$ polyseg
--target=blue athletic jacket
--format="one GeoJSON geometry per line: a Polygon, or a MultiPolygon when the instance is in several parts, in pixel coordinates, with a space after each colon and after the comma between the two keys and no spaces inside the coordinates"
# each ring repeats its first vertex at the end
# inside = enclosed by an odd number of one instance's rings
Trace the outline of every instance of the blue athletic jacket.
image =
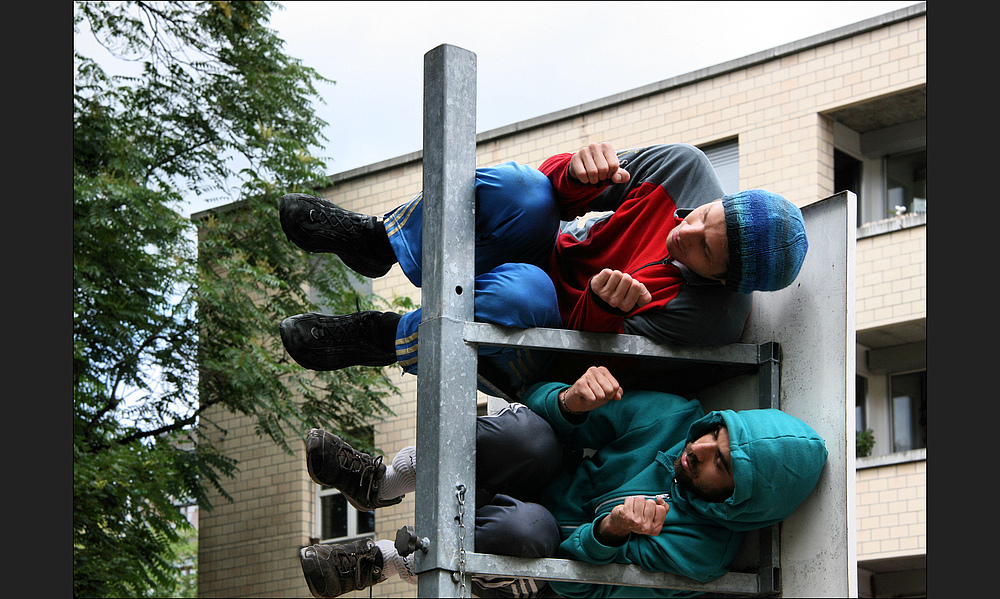
{"type": "MultiPolygon", "coordinates": [[[[789,516],[815,487],[827,457],[824,440],[803,421],[777,410],[717,411],[705,415],[699,402],[670,394],[648,391],[627,391],[621,401],[613,401],[585,415],[579,423],[570,422],[560,413],[557,396],[567,385],[560,383],[540,383],[530,388],[521,401],[545,419],[569,449],[588,449],[594,454],[577,465],[561,468],[538,501],[553,513],[563,530],[560,557],[595,563],[631,563],[649,571],[674,573],[705,582],[725,574],[742,546],[745,531],[768,526],[789,516]],[[714,429],[721,419],[729,429],[735,493],[723,503],[708,503],[675,482],[673,464],[686,443],[714,429]],[[670,506],[661,533],[655,536],[633,534],[620,548],[603,545],[594,538],[594,525],[630,495],[663,496],[670,506]]],[[[699,594],[686,591],[552,581],[552,588],[564,597],[685,597],[699,594]]]]}

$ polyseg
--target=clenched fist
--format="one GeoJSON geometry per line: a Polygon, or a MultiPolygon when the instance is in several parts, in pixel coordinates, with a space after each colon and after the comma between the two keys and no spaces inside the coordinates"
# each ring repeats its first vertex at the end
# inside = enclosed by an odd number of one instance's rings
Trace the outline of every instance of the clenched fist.
{"type": "Polygon", "coordinates": [[[596,184],[607,181],[617,184],[627,182],[630,178],[630,174],[625,170],[621,168],[616,154],[611,144],[607,142],[592,143],[578,151],[571,159],[568,168],[568,173],[570,177],[582,183],[596,184]]]}
{"type": "Polygon", "coordinates": [[[654,499],[648,499],[642,496],[630,496],[625,499],[623,503],[617,506],[606,516],[600,521],[594,535],[600,543],[610,546],[622,545],[630,533],[649,535],[657,535],[661,531],[669,507],[663,498],[658,496],[654,499]]]}
{"type": "Polygon", "coordinates": [[[624,312],[628,312],[635,308],[648,304],[652,299],[651,294],[643,283],[620,271],[605,268],[591,278],[590,283],[591,290],[607,304],[624,312]]]}

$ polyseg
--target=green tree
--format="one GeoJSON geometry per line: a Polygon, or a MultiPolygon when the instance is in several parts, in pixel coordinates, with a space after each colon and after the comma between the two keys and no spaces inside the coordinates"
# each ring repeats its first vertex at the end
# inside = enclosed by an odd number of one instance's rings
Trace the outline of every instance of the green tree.
{"type": "Polygon", "coordinates": [[[252,416],[259,434],[289,451],[288,438],[300,439],[306,427],[321,426],[344,434],[389,412],[382,400],[395,390],[381,369],[357,367],[330,373],[311,373],[290,362],[282,348],[276,325],[285,316],[318,308],[316,302],[339,312],[388,302],[352,291],[356,278],[332,255],[308,256],[284,239],[277,216],[278,197],[290,191],[307,191],[324,180],[324,163],[309,152],[324,138],[312,105],[320,99],[314,84],[328,81],[283,52],[283,42],[267,25],[274,2],[77,2],[74,14],[74,35],[92,34],[113,56],[134,65],[133,75],[109,75],[96,60],[74,48],[74,359],[74,594],[78,596],[167,596],[178,586],[176,546],[190,526],[174,505],[187,500],[211,510],[208,491],[213,488],[227,499],[223,483],[239,466],[213,446],[211,413],[237,413],[252,416]],[[194,226],[176,210],[189,194],[226,201],[228,208],[202,221],[196,252],[194,226]]]}

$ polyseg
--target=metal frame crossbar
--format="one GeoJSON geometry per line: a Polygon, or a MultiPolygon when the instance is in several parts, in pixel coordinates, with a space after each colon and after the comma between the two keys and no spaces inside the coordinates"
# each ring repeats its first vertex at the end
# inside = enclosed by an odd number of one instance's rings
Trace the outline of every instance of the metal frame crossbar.
{"type": "Polygon", "coordinates": [[[624,355],[689,364],[717,364],[756,368],[760,407],[778,407],[780,352],[777,343],[739,344],[710,348],[661,346],[639,336],[589,333],[558,329],[513,329],[473,322],[474,256],[476,58],[472,52],[445,44],[424,55],[423,271],[420,373],[417,396],[417,452],[421,457],[421,469],[417,478],[415,530],[430,541],[415,557],[420,597],[467,596],[471,575],[508,576],[751,595],[779,593],[778,524],[747,537],[750,553],[755,555],[756,571],[735,571],[706,584],[680,576],[648,572],[627,564],[597,565],[562,559],[530,559],[475,553],[473,513],[465,514],[465,506],[475,506],[475,430],[477,375],[477,349],[480,345],[525,347],[572,352],[624,355]]]}

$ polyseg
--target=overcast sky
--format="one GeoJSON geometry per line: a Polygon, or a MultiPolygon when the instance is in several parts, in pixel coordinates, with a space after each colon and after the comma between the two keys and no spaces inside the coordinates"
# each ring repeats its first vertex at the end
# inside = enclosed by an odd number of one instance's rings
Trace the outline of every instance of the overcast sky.
{"type": "MultiPolygon", "coordinates": [[[[477,132],[485,131],[592,101],[755,53],[919,3],[915,2],[650,2],[289,2],[272,15],[271,25],[287,43],[285,51],[337,83],[318,86],[326,104],[317,106],[317,114],[328,123],[326,147],[319,151],[331,175],[422,149],[422,90],[424,53],[445,42],[472,51],[477,55],[477,132]]],[[[187,213],[213,207],[194,201],[187,213]]]]}

